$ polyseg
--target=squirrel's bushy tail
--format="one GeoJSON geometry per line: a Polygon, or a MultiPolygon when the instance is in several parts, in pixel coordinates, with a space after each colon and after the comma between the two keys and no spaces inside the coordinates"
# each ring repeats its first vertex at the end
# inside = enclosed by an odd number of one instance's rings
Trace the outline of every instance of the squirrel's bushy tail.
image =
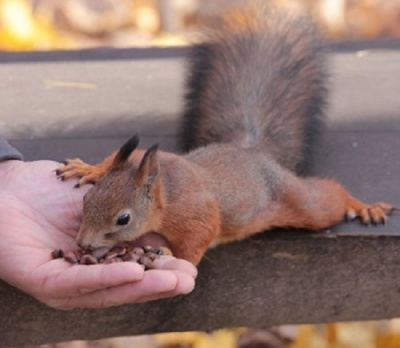
{"type": "MultiPolygon", "coordinates": [[[[312,22],[308,17],[261,5],[233,12],[217,21],[216,26],[210,30],[208,42],[193,47],[189,59],[189,76],[187,80],[186,104],[182,122],[181,139],[183,150],[187,151],[213,143],[225,143],[234,142],[243,147],[261,147],[272,154],[278,162],[287,168],[299,172],[304,164],[315,134],[321,123],[326,94],[324,54],[319,35],[312,22]]],[[[263,4],[257,1],[252,4],[263,4]]]]}

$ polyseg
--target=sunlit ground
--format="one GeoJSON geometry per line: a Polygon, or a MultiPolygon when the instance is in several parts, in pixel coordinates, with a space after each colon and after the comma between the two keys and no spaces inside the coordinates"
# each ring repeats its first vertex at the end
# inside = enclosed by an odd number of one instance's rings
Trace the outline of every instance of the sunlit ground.
{"type": "Polygon", "coordinates": [[[41,348],[127,348],[131,347],[138,348],[400,348],[400,319],[395,319],[389,321],[340,323],[324,325],[283,326],[269,330],[259,330],[233,329],[219,330],[211,333],[195,332],[162,334],[147,336],[113,338],[95,341],[76,341],[45,346],[41,348]]]}

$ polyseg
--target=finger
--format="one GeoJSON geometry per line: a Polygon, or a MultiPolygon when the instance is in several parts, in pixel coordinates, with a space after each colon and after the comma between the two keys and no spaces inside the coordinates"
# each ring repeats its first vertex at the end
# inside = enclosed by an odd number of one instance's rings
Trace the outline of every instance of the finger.
{"type": "Polygon", "coordinates": [[[196,278],[198,273],[197,268],[191,263],[187,261],[182,259],[178,259],[172,256],[162,256],[157,259],[153,261],[153,266],[154,264],[155,269],[159,269],[185,272],[189,274],[194,278],[196,278]]]}
{"type": "Polygon", "coordinates": [[[173,271],[173,272],[176,276],[178,280],[178,281],[175,288],[171,291],[171,294],[176,295],[183,294],[187,294],[193,291],[193,290],[195,286],[195,278],[190,274],[186,272],[182,271],[173,271]]]}
{"type": "Polygon", "coordinates": [[[48,305],[60,309],[87,308],[105,308],[130,303],[135,303],[158,299],[177,295],[187,293],[193,290],[194,286],[194,278],[185,272],[177,272],[157,270],[145,271],[145,275],[142,280],[123,285],[86,294],[76,297],[71,297],[50,302],[47,302],[48,305]]]}
{"type": "MultiPolygon", "coordinates": [[[[111,287],[115,287],[121,285],[141,280],[144,276],[144,270],[139,264],[131,262],[109,264],[107,265],[65,265],[65,260],[54,260],[40,270],[45,274],[40,291],[54,298],[60,298],[70,296],[76,296],[111,287]],[[48,269],[51,265],[54,269],[48,269]],[[56,263],[59,263],[56,268],[56,263]]],[[[35,274],[36,278],[41,275],[35,274]]]]}
{"type": "Polygon", "coordinates": [[[161,299],[173,297],[179,295],[183,295],[188,294],[194,290],[195,284],[195,279],[192,277],[186,277],[184,278],[182,277],[174,290],[168,292],[160,293],[155,295],[151,295],[143,297],[142,297],[136,302],[147,302],[149,301],[161,299]]]}

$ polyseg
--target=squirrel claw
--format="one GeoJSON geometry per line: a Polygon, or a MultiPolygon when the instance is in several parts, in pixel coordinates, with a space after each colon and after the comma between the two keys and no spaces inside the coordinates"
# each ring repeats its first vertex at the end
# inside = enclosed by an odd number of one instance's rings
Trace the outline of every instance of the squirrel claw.
{"type": "Polygon", "coordinates": [[[348,208],[348,209],[345,216],[346,217],[346,221],[351,221],[355,219],[356,217],[357,219],[357,213],[354,209],[350,208],[348,208]]]}
{"type": "Polygon", "coordinates": [[[56,173],[57,177],[64,181],[74,177],[79,178],[79,182],[75,186],[76,189],[88,183],[94,184],[99,177],[99,172],[96,167],[88,164],[77,158],[78,159],[66,159],[63,163],[65,164],[61,167],[56,169],[56,173]]]}
{"type": "Polygon", "coordinates": [[[358,217],[364,225],[371,225],[369,224],[378,225],[387,223],[388,216],[392,213],[395,208],[389,204],[380,202],[370,205],[361,202],[351,197],[350,203],[346,210],[346,216],[347,220],[352,220],[358,217]]]}

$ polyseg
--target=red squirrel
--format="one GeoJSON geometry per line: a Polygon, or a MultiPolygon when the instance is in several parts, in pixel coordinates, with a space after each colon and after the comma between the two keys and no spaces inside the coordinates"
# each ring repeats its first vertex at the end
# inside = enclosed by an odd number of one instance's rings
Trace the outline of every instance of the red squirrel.
{"type": "Polygon", "coordinates": [[[210,32],[208,41],[191,49],[187,82],[186,104],[182,119],[180,142],[186,153],[178,154],[159,151],[156,145],[146,151],[137,149],[138,136],[132,137],[117,151],[97,165],[89,165],[77,159],[68,161],[56,173],[64,179],[80,177],[79,185],[96,182],[84,199],[82,224],[76,241],[83,248],[111,247],[119,242],[132,241],[150,232],[155,232],[166,238],[175,256],[197,264],[210,246],[243,239],[263,231],[278,227],[299,228],[318,231],[339,223],[344,217],[353,218],[359,217],[364,224],[383,224],[393,207],[386,203],[366,204],[356,199],[340,184],[334,180],[301,176],[322,121],[327,94],[325,58],[320,37],[311,20],[305,16],[291,14],[281,10],[264,8],[244,9],[229,17],[221,18],[210,32]]]}

